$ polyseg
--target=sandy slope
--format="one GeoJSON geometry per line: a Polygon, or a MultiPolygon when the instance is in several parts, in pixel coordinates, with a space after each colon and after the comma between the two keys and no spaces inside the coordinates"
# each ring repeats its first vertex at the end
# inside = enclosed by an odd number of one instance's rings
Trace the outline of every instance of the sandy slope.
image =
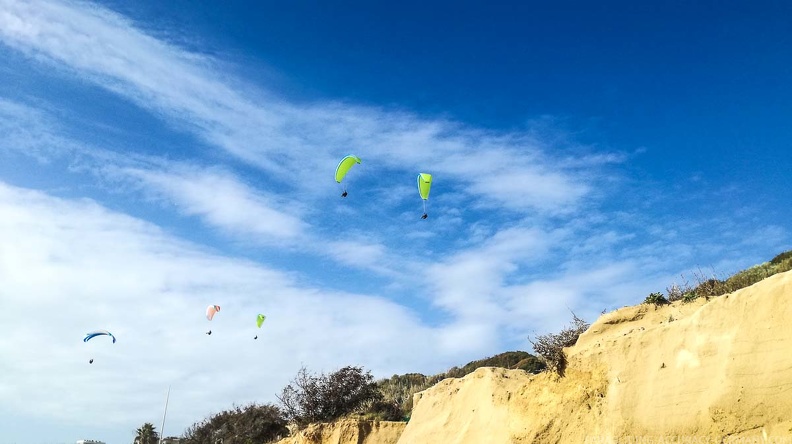
{"type": "Polygon", "coordinates": [[[415,396],[412,418],[407,426],[386,422],[371,433],[348,421],[322,426],[305,436],[282,444],[312,443],[325,444],[418,444],[555,443],[695,443],[747,442],[792,444],[792,272],[786,272],[729,295],[687,304],[677,303],[662,307],[640,305],[605,314],[567,352],[569,363],[564,378],[551,374],[531,375],[519,370],[483,368],[461,379],[448,379],[415,396]]]}
{"type": "Polygon", "coordinates": [[[276,444],[396,444],[406,424],[402,422],[372,421],[351,419],[345,419],[331,424],[321,423],[312,425],[290,437],[281,440],[276,444]]]}

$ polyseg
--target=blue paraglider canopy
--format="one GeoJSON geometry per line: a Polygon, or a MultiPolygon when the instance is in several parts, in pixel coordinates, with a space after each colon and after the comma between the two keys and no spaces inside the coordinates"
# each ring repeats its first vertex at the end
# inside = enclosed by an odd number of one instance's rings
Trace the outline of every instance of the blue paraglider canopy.
{"type": "Polygon", "coordinates": [[[84,339],[84,343],[97,336],[99,336],[106,335],[111,337],[112,338],[112,342],[115,343],[116,342],[116,338],[109,332],[105,330],[99,330],[88,333],[84,339]]]}

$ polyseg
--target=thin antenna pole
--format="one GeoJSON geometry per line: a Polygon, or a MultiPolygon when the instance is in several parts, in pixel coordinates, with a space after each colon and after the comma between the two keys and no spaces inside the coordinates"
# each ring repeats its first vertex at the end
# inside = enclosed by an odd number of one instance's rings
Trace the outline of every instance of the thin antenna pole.
{"type": "Polygon", "coordinates": [[[165,412],[164,410],[163,418],[160,431],[160,435],[159,444],[162,444],[162,442],[164,434],[164,426],[167,412],[168,402],[169,400],[170,384],[168,390],[166,397],[165,412]]]}

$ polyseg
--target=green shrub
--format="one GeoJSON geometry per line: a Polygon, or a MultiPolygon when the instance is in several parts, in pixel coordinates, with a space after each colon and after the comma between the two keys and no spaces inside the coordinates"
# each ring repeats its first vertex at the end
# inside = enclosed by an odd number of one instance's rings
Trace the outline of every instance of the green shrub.
{"type": "Polygon", "coordinates": [[[724,291],[722,294],[735,291],[752,285],[772,275],[777,273],[775,264],[765,263],[747,269],[737,273],[726,280],[727,291],[724,291]]]}
{"type": "Polygon", "coordinates": [[[647,296],[643,303],[646,304],[653,304],[657,306],[667,304],[670,302],[663,296],[663,294],[658,292],[654,292],[647,296]]]}
{"type": "Polygon", "coordinates": [[[706,297],[719,296],[729,292],[729,285],[724,281],[719,280],[715,278],[704,279],[699,276],[699,283],[693,290],[697,295],[706,297]]]}
{"type": "Polygon", "coordinates": [[[471,362],[461,368],[454,367],[446,372],[446,377],[453,377],[457,378],[462,377],[482,367],[496,367],[512,369],[518,364],[527,359],[532,358],[537,361],[537,358],[524,351],[511,351],[499,354],[495,356],[471,362]]]}
{"type": "Polygon", "coordinates": [[[512,367],[514,369],[518,369],[523,370],[530,373],[536,374],[541,372],[546,369],[546,364],[540,359],[535,356],[531,356],[522,360],[512,367]]]}
{"type": "MultiPolygon", "coordinates": [[[[391,417],[400,416],[399,420],[403,420],[410,415],[413,405],[413,395],[430,387],[444,378],[444,375],[426,376],[422,374],[414,373],[402,375],[394,375],[388,379],[384,379],[377,382],[377,386],[383,396],[381,400],[389,405],[397,406],[399,411],[398,415],[394,412],[386,413],[391,417]]],[[[385,413],[381,407],[377,405],[367,406],[366,412],[375,414],[385,413]]]]}
{"type": "MultiPolygon", "coordinates": [[[[680,299],[687,304],[702,296],[707,298],[724,295],[747,287],[775,274],[792,270],[792,250],[777,254],[771,261],[751,267],[736,273],[730,277],[722,280],[715,277],[707,277],[700,269],[694,276],[699,285],[692,289],[685,282],[681,287],[674,284],[667,289],[670,302],[680,299]]],[[[653,294],[643,302],[649,304],[653,294]]]]}
{"type": "Polygon", "coordinates": [[[694,291],[690,291],[686,293],[685,293],[681,299],[683,303],[690,303],[697,299],[700,296],[694,291]]]}
{"type": "Polygon", "coordinates": [[[771,258],[770,264],[778,265],[790,259],[792,259],[792,250],[791,250],[779,254],[772,259],[771,258]]]}
{"type": "Polygon", "coordinates": [[[263,405],[251,404],[244,407],[235,406],[232,410],[226,410],[194,424],[185,431],[182,442],[189,444],[200,444],[220,442],[233,443],[254,443],[259,444],[276,441],[288,435],[287,423],[282,411],[276,406],[268,404],[263,405]]]}

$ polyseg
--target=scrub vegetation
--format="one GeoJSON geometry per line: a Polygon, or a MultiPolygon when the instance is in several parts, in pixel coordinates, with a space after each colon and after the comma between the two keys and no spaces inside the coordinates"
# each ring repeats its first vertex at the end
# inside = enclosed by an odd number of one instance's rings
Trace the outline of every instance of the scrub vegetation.
{"type": "Polygon", "coordinates": [[[193,425],[186,430],[180,443],[195,444],[216,443],[220,442],[246,444],[273,442],[288,435],[287,422],[280,407],[270,404],[261,405],[250,404],[242,407],[237,406],[213,415],[193,425]]]}
{"type": "MultiPolygon", "coordinates": [[[[700,269],[692,274],[696,286],[691,286],[688,279],[683,275],[681,284],[674,283],[666,289],[667,300],[671,302],[681,300],[685,303],[691,302],[700,297],[708,298],[721,296],[752,285],[775,274],[792,270],[792,250],[779,254],[769,261],[738,272],[728,278],[720,279],[715,274],[707,275],[700,269]]],[[[664,296],[660,293],[652,293],[643,303],[654,303],[657,298],[652,295],[664,296]]]]}

